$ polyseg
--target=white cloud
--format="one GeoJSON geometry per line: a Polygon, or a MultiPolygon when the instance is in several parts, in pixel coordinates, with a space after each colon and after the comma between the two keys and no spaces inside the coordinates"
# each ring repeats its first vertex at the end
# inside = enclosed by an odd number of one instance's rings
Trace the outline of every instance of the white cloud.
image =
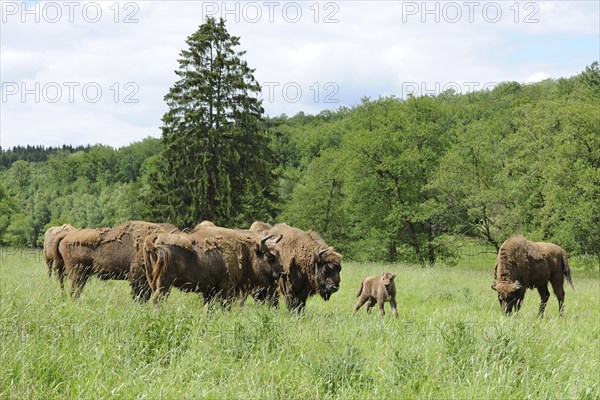
{"type": "Polygon", "coordinates": [[[533,83],[541,81],[549,78],[550,77],[547,73],[543,72],[539,71],[541,72],[536,72],[527,77],[525,80],[526,83],[533,83]]]}
{"type": "Polygon", "coordinates": [[[162,98],[177,78],[175,74],[179,52],[185,48],[185,40],[202,22],[206,10],[236,10],[227,15],[229,33],[241,37],[242,47],[259,83],[275,82],[272,103],[264,92],[264,106],[268,114],[316,112],[326,108],[357,104],[362,96],[403,95],[407,85],[416,85],[424,90],[437,90],[455,82],[466,90],[469,85],[510,80],[529,82],[551,77],[574,75],[598,57],[598,2],[480,2],[471,12],[463,2],[371,2],[364,1],[291,3],[281,2],[271,9],[264,3],[240,2],[120,2],[117,24],[114,3],[78,3],[69,22],[67,3],[53,2],[61,7],[62,17],[58,23],[49,23],[50,10],[38,5],[40,22],[36,23],[33,15],[11,8],[22,3],[6,1],[2,3],[2,34],[0,38],[2,85],[0,145],[35,144],[53,145],[99,143],[121,146],[149,135],[159,136],[160,119],[166,108],[162,98]],[[101,88],[103,96],[94,104],[82,90],[86,84],[88,89],[101,88]],[[63,89],[62,98],[56,104],[46,101],[54,84],[63,89]],[[287,85],[290,96],[298,86],[303,92],[297,102],[287,101],[282,90],[287,85]],[[36,104],[34,94],[23,95],[21,89],[35,90],[37,82],[42,99],[36,104]],[[97,4],[102,6],[101,18],[95,23],[89,22],[97,4]],[[78,83],[69,102],[68,82],[78,83]],[[301,4],[301,16],[296,24],[291,22],[297,15],[295,4],[301,4]],[[127,15],[138,20],[135,24],[122,22],[127,15]],[[124,102],[128,93],[137,103],[124,102]],[[258,22],[249,21],[257,18],[256,10],[262,11],[258,22]],[[494,14],[495,4],[500,6],[500,14],[494,14]],[[338,103],[324,103],[327,96],[338,103]],[[538,22],[525,23],[526,16],[538,22]]]}

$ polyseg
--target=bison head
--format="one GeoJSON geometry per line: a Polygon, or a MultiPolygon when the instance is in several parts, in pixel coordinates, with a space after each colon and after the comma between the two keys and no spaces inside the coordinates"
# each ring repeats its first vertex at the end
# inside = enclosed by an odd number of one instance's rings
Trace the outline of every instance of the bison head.
{"type": "Polygon", "coordinates": [[[386,290],[389,294],[394,284],[394,280],[396,276],[397,275],[387,272],[383,272],[382,275],[382,280],[386,290]]]}
{"type": "Polygon", "coordinates": [[[262,271],[273,280],[277,280],[284,274],[283,265],[281,262],[280,254],[277,245],[282,238],[281,235],[275,239],[271,239],[273,235],[264,235],[260,241],[260,244],[257,244],[255,251],[262,271]]]}
{"type": "Polygon", "coordinates": [[[522,300],[522,296],[524,289],[521,284],[517,279],[516,281],[512,282],[507,282],[493,283],[492,288],[498,293],[498,300],[502,309],[507,315],[512,313],[514,306],[518,309],[522,300]]]}
{"type": "Polygon", "coordinates": [[[328,301],[332,294],[339,290],[341,265],[341,255],[331,247],[319,250],[314,256],[315,279],[319,293],[324,300],[328,301]]]}

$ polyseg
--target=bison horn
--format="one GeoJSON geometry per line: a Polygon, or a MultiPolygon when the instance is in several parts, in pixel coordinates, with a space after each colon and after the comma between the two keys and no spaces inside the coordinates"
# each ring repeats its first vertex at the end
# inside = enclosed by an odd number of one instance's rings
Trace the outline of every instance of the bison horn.
{"type": "Polygon", "coordinates": [[[268,247],[265,242],[274,236],[272,234],[268,234],[264,236],[263,236],[261,240],[261,244],[260,244],[262,251],[268,251],[268,247]]]}
{"type": "Polygon", "coordinates": [[[275,244],[279,243],[283,237],[283,235],[280,235],[280,236],[273,240],[275,244]]]}

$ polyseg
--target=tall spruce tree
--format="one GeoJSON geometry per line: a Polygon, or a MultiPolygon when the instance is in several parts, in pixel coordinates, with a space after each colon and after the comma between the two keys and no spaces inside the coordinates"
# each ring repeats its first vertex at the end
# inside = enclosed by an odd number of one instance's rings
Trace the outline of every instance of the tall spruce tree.
{"type": "Polygon", "coordinates": [[[246,223],[255,219],[270,219],[273,210],[275,178],[272,173],[274,159],[266,137],[258,128],[263,111],[258,95],[261,89],[246,61],[241,59],[245,52],[234,50],[240,43],[239,38],[228,33],[223,19],[208,18],[186,41],[189,49],[181,51],[177,74],[180,78],[164,97],[169,109],[163,117],[162,136],[164,150],[151,166],[148,202],[149,217],[158,220],[166,220],[181,226],[191,226],[206,218],[224,226],[246,223]]]}

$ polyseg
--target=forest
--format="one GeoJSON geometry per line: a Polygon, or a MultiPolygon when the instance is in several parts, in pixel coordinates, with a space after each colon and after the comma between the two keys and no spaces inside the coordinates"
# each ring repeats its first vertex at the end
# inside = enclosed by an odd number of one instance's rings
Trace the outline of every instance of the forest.
{"type": "MultiPolygon", "coordinates": [[[[227,227],[245,228],[258,219],[270,222],[284,221],[301,229],[314,229],[352,261],[403,261],[426,266],[457,263],[464,241],[477,241],[494,250],[511,234],[524,234],[528,239],[556,242],[573,255],[585,256],[593,264],[600,262],[600,68],[595,61],[578,75],[528,84],[506,81],[489,90],[466,93],[445,92],[432,96],[363,98],[360,104],[310,115],[259,117],[256,148],[244,147],[232,152],[256,151],[264,179],[250,183],[234,179],[241,165],[223,165],[220,173],[232,175],[221,187],[227,193],[214,193],[214,200],[229,198],[229,211],[220,213],[196,205],[191,217],[179,218],[169,201],[180,195],[155,183],[168,154],[164,148],[174,149],[163,129],[163,139],[148,138],[117,149],[101,144],[76,147],[45,148],[34,146],[0,149],[0,245],[18,247],[40,247],[47,227],[67,223],[80,227],[112,226],[123,221],[140,219],[176,223],[181,229],[207,218],[227,227]]],[[[193,156],[207,161],[197,150],[193,156]]]]}

